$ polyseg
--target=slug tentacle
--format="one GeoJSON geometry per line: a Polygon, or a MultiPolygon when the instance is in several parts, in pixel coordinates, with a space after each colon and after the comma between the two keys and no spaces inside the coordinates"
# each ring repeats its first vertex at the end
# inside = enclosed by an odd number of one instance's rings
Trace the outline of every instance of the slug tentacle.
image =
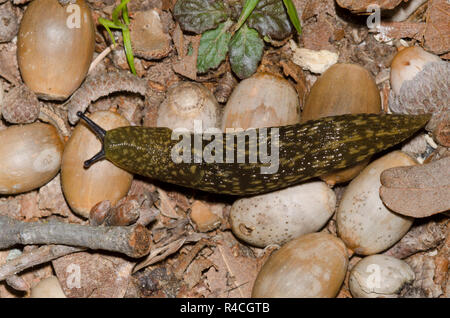
{"type": "Polygon", "coordinates": [[[100,140],[102,145],[102,148],[100,152],[95,155],[90,159],[85,161],[84,164],[84,168],[88,168],[94,163],[101,160],[105,159],[104,141],[106,135],[106,131],[86,116],[80,111],[78,113],[77,111],[77,116],[84,120],[86,123],[93,131],[100,140]]]}
{"type": "Polygon", "coordinates": [[[90,127],[100,140],[102,143],[103,145],[106,132],[106,131],[90,119],[86,116],[80,111],[78,112],[77,113],[77,117],[78,116],[85,121],[88,126],[90,127]]]}
{"type": "MultiPolygon", "coordinates": [[[[174,135],[171,129],[159,127],[121,127],[107,131],[103,137],[102,151],[86,162],[87,166],[103,158],[130,172],[162,181],[205,191],[234,195],[250,195],[273,191],[359,163],[373,155],[405,140],[425,125],[431,115],[392,115],[358,114],[327,117],[300,124],[277,127],[256,129],[232,133],[216,133],[209,135],[183,133],[174,135]],[[183,146],[181,155],[180,151],[179,146],[183,146]]],[[[87,124],[94,129],[95,125],[87,124]]]]}

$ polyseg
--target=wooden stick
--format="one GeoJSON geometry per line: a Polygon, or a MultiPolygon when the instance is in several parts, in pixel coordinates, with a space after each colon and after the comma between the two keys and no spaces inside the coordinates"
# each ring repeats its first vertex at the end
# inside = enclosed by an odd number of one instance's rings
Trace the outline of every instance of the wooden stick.
{"type": "Polygon", "coordinates": [[[0,215],[0,249],[5,249],[13,246],[17,244],[57,244],[82,247],[119,252],[135,258],[144,256],[149,253],[151,241],[149,231],[143,226],[139,224],[132,226],[114,226],[110,227],[104,226],[99,227],[74,224],[52,221],[44,223],[42,222],[25,222],[16,220],[4,215],[0,215]]]}
{"type": "Polygon", "coordinates": [[[31,251],[25,253],[11,260],[0,266],[0,281],[6,280],[16,274],[19,273],[28,268],[45,263],[60,257],[77,252],[85,251],[85,248],[74,247],[62,245],[47,245],[31,251]]]}

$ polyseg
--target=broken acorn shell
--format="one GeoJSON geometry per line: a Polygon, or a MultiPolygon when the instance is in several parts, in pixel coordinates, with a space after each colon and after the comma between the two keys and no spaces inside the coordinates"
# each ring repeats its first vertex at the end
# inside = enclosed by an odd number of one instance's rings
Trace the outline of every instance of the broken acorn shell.
{"type": "Polygon", "coordinates": [[[191,212],[189,215],[189,217],[199,232],[206,232],[211,231],[217,228],[221,225],[221,217],[212,211],[213,206],[211,204],[205,203],[201,201],[196,200],[191,207],[191,212]]]}
{"type": "Polygon", "coordinates": [[[397,295],[406,284],[412,283],[415,277],[414,272],[406,262],[391,256],[383,255],[372,255],[364,258],[357,263],[351,270],[349,278],[349,287],[353,297],[364,298],[395,298],[397,295]]]}
{"type": "Polygon", "coordinates": [[[417,161],[401,151],[394,151],[378,159],[370,164],[354,179],[349,184],[344,193],[336,213],[336,220],[338,236],[344,241],[347,247],[351,249],[356,253],[362,255],[369,255],[378,253],[387,249],[393,245],[405,235],[413,223],[413,218],[397,214],[388,209],[383,203],[379,194],[379,190],[381,185],[380,178],[381,173],[385,170],[393,167],[417,165],[417,161]]]}
{"type": "Polygon", "coordinates": [[[232,232],[240,239],[255,246],[261,247],[265,247],[271,244],[276,244],[281,245],[293,239],[302,235],[320,230],[334,213],[336,202],[336,197],[334,192],[323,182],[318,181],[306,183],[269,193],[251,197],[239,199],[233,203],[230,213],[230,221],[232,232]]]}
{"type": "Polygon", "coordinates": [[[163,27],[159,13],[155,10],[149,10],[147,11],[138,11],[133,14],[133,18],[130,24],[130,35],[133,51],[136,56],[149,60],[154,59],[159,59],[167,56],[171,49],[170,43],[171,37],[163,31],[163,27]]]}
{"type": "Polygon", "coordinates": [[[299,97],[294,87],[284,78],[266,73],[257,73],[251,77],[240,82],[233,91],[224,109],[221,128],[224,132],[226,128],[240,128],[244,129],[269,127],[293,124],[299,123],[300,115],[299,97]]]}
{"type": "MultiPolygon", "coordinates": [[[[84,122],[80,122],[75,128],[67,144],[63,155],[61,171],[61,182],[64,195],[69,205],[73,211],[82,216],[88,218],[90,213],[91,208],[101,201],[109,200],[113,206],[123,197],[128,193],[133,178],[132,174],[125,171],[106,160],[97,162],[87,169],[83,167],[84,162],[100,151],[101,147],[101,143],[92,131],[88,128],[84,122]]],[[[105,111],[94,112],[89,117],[106,130],[125,126],[129,126],[129,122],[122,116],[116,113],[105,111]]]]}
{"type": "Polygon", "coordinates": [[[26,192],[41,187],[55,177],[61,166],[61,161],[64,145],[59,136],[56,128],[51,125],[40,123],[18,126],[12,126],[0,132],[0,194],[14,194],[26,192]]]}
{"type": "Polygon", "coordinates": [[[31,289],[30,298],[67,298],[63,291],[58,279],[56,276],[51,276],[42,280],[33,287],[31,289]]]}
{"type": "Polygon", "coordinates": [[[338,238],[330,234],[324,233],[313,233],[304,235],[285,244],[277,251],[272,254],[262,267],[255,281],[252,292],[252,297],[257,298],[278,298],[335,297],[338,293],[346,274],[348,263],[348,259],[347,250],[343,242],[338,238]]]}
{"type": "Polygon", "coordinates": [[[424,50],[423,48],[416,46],[412,47],[402,49],[396,54],[391,63],[391,70],[390,75],[391,87],[394,93],[394,94],[398,95],[404,82],[407,81],[413,80],[416,75],[428,64],[434,62],[441,62],[441,59],[437,56],[424,50]]]}
{"type": "Polygon", "coordinates": [[[65,100],[80,86],[88,71],[93,56],[95,40],[95,31],[90,9],[84,0],[77,0],[75,4],[62,5],[56,0],[40,0],[31,2],[28,6],[21,21],[18,37],[17,51],[19,67],[25,84],[41,98],[48,100],[65,100]]]}
{"type": "MultiPolygon", "coordinates": [[[[368,70],[356,64],[335,64],[322,74],[314,84],[311,89],[302,112],[301,122],[318,119],[323,117],[347,114],[370,113],[377,113],[381,112],[381,97],[375,81],[368,70]]],[[[330,185],[346,182],[357,176],[369,162],[370,158],[363,162],[354,166],[322,176],[320,178],[330,185]]]]}
{"type": "Polygon", "coordinates": [[[449,88],[450,68],[450,63],[442,60],[437,56],[427,52],[420,47],[409,47],[398,52],[394,58],[391,65],[391,84],[392,90],[389,97],[389,108],[393,113],[410,114],[415,114],[432,113],[433,115],[426,127],[427,131],[434,131],[443,121],[450,122],[450,92],[449,88]]]}
{"type": "Polygon", "coordinates": [[[157,127],[167,127],[173,130],[179,128],[186,129],[190,131],[194,130],[195,121],[201,121],[202,129],[217,127],[218,121],[218,103],[212,93],[204,86],[198,83],[185,81],[187,82],[179,82],[171,86],[168,90],[166,97],[159,108],[157,118],[157,127]]]}

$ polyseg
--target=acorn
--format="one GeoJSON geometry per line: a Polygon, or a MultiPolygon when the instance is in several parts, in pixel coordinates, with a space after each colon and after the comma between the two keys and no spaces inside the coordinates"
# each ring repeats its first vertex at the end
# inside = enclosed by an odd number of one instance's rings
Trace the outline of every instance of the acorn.
{"type": "Polygon", "coordinates": [[[281,245],[289,241],[302,235],[320,230],[334,213],[336,202],[336,197],[334,191],[329,188],[324,182],[317,181],[305,183],[277,191],[251,197],[247,197],[239,199],[233,203],[230,213],[230,222],[233,234],[245,242],[258,247],[265,247],[272,244],[276,244],[281,245]]]}
{"type": "MultiPolygon", "coordinates": [[[[133,175],[125,171],[106,160],[104,160],[94,163],[89,169],[85,169],[83,165],[84,161],[90,158],[98,152],[101,148],[101,143],[84,122],[80,122],[75,128],[66,146],[63,156],[61,170],[61,182],[64,195],[71,209],[78,214],[84,217],[89,218],[90,210],[98,203],[105,200],[109,200],[113,206],[122,198],[127,194],[131,186],[133,175]]],[[[106,130],[130,125],[128,121],[121,115],[107,111],[100,111],[92,114],[90,118],[101,126],[106,130]]]]}
{"type": "MultiPolygon", "coordinates": [[[[321,75],[312,87],[307,98],[303,109],[301,122],[318,119],[323,117],[347,114],[370,113],[377,113],[381,112],[381,97],[375,81],[368,70],[356,64],[334,64],[321,75]]],[[[332,185],[349,181],[359,174],[369,162],[370,158],[363,162],[355,166],[322,176],[321,177],[327,184],[332,185]]]]}
{"type": "Polygon", "coordinates": [[[277,251],[273,253],[262,267],[255,281],[252,292],[252,297],[259,298],[300,298],[335,297],[339,291],[346,274],[348,263],[348,259],[347,250],[343,242],[338,238],[330,234],[324,233],[313,233],[304,235],[285,244],[277,251]]]}
{"type": "Polygon", "coordinates": [[[179,82],[173,85],[169,88],[165,98],[159,108],[157,118],[157,127],[167,127],[172,129],[183,128],[194,132],[194,125],[196,120],[201,125],[203,129],[217,127],[219,115],[218,110],[218,102],[212,93],[204,86],[198,83],[185,81],[187,82],[179,82]]]}
{"type": "Polygon", "coordinates": [[[228,128],[243,128],[241,129],[270,127],[294,124],[300,122],[300,113],[299,98],[295,89],[287,80],[281,77],[266,73],[257,73],[251,77],[240,82],[233,91],[223,111],[222,123],[221,127],[224,132],[228,128]]]}
{"type": "Polygon", "coordinates": [[[33,123],[35,124],[11,126],[8,128],[0,131],[0,194],[14,194],[26,192],[40,187],[44,185],[56,176],[60,168],[62,155],[64,147],[56,128],[51,125],[40,123],[33,123]]]}
{"type": "Polygon", "coordinates": [[[426,51],[420,47],[409,47],[399,51],[394,58],[391,64],[391,84],[392,90],[389,97],[389,108],[393,113],[414,114],[432,113],[433,115],[426,127],[427,131],[433,131],[443,122],[450,123],[450,64],[442,60],[437,56],[426,51]]]}
{"type": "Polygon", "coordinates": [[[417,165],[417,161],[401,151],[394,151],[378,159],[370,164],[354,179],[350,182],[343,195],[336,213],[336,220],[338,236],[344,241],[347,247],[351,249],[356,253],[362,255],[369,255],[381,252],[389,248],[402,238],[408,231],[412,225],[413,218],[398,214],[388,209],[382,201],[379,194],[379,190],[381,185],[380,178],[381,173],[385,170],[393,167],[417,165]]]}
{"type": "Polygon", "coordinates": [[[95,41],[95,30],[90,8],[84,0],[77,0],[75,4],[61,5],[58,0],[35,0],[28,5],[21,22],[18,37],[17,53],[19,67],[25,84],[42,99],[49,100],[65,100],[79,87],[87,74],[93,56],[95,41]]]}
{"type": "Polygon", "coordinates": [[[405,285],[413,282],[415,276],[414,272],[407,263],[394,257],[385,255],[372,255],[364,258],[357,263],[351,270],[349,278],[349,287],[353,297],[364,298],[395,298],[405,285]]]}

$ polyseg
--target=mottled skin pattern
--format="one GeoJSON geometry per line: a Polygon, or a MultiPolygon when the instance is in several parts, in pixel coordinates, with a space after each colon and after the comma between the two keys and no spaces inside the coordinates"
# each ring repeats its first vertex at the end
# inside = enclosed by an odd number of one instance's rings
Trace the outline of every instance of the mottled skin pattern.
{"type": "MultiPolygon", "coordinates": [[[[260,168],[263,163],[174,163],[171,157],[171,148],[180,141],[171,139],[172,132],[169,128],[124,127],[107,131],[104,144],[106,158],[118,166],[133,173],[175,184],[204,191],[234,195],[250,195],[273,191],[340,169],[348,167],[362,161],[376,153],[405,140],[426,124],[430,117],[429,115],[390,115],[358,114],[329,117],[301,124],[279,127],[279,170],[273,174],[261,174],[260,168]]],[[[203,147],[210,142],[203,140],[203,147]]],[[[268,144],[270,145],[270,133],[268,133],[268,144]]],[[[246,152],[248,156],[248,139],[246,152]]],[[[224,152],[226,151],[226,145],[224,141],[224,152]]],[[[255,131],[259,134],[259,128],[255,131]]]]}

